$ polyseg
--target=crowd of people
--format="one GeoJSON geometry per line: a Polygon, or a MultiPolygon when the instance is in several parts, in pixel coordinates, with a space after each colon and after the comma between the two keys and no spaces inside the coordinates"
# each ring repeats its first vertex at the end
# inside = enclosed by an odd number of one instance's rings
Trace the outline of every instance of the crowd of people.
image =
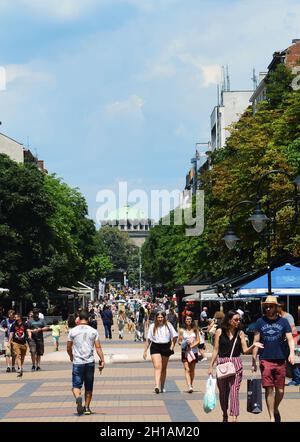
{"type": "MultiPolygon", "coordinates": [[[[276,297],[270,295],[262,304],[262,315],[257,313],[252,319],[245,320],[245,314],[242,309],[224,311],[218,310],[209,319],[208,308],[204,306],[197,320],[187,304],[180,316],[175,304],[166,297],[151,303],[148,299],[117,298],[108,294],[101,302],[95,303],[86,309],[81,308],[74,314],[69,315],[66,323],[68,335],[67,352],[73,364],[72,379],[72,386],[78,414],[91,414],[90,404],[92,397],[95,365],[94,348],[99,357],[99,369],[101,374],[105,362],[98,331],[98,320],[102,320],[103,324],[105,339],[112,340],[112,328],[117,326],[118,338],[123,341],[126,326],[128,334],[132,334],[135,342],[144,342],[143,357],[146,361],[149,350],[154,370],[154,393],[166,393],[167,370],[169,359],[176,349],[176,345],[180,345],[181,359],[188,392],[193,394],[197,362],[207,361],[206,348],[207,344],[212,344],[212,353],[207,374],[211,376],[216,368],[217,383],[224,423],[231,417],[232,422],[236,422],[239,414],[239,392],[243,377],[242,354],[252,354],[252,371],[257,372],[257,357],[259,353],[259,364],[270,420],[277,422],[281,420],[279,406],[284,395],[285,380],[287,367],[292,373],[292,380],[288,385],[300,385],[300,370],[295,364],[294,349],[300,343],[294,319],[285,309],[284,304],[279,304],[276,297]],[[230,362],[233,368],[231,376],[221,377],[221,368],[230,362]],[[80,391],[85,386],[84,404],[80,391]]],[[[18,372],[18,376],[22,377],[25,356],[29,347],[32,363],[32,371],[40,371],[41,359],[44,353],[44,332],[51,332],[55,351],[59,351],[59,340],[62,328],[55,318],[52,325],[47,325],[41,312],[36,307],[24,318],[17,312],[10,309],[5,317],[0,306],[0,330],[5,334],[2,352],[5,357],[7,372],[18,372]]]]}

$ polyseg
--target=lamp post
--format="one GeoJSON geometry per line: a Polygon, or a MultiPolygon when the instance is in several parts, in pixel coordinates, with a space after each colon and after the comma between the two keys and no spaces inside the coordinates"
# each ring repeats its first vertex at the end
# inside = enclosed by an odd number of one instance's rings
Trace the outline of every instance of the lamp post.
{"type": "Polygon", "coordinates": [[[272,170],[262,175],[258,182],[257,193],[257,197],[255,201],[248,200],[244,200],[237,203],[231,208],[229,225],[223,239],[227,247],[232,250],[240,239],[236,234],[233,223],[233,215],[237,207],[245,204],[254,206],[255,208],[253,214],[248,219],[252,224],[253,227],[256,232],[261,233],[265,230],[267,257],[268,288],[267,295],[272,295],[271,266],[271,237],[275,235],[276,217],[278,209],[291,202],[295,208],[295,224],[297,223],[298,219],[299,194],[300,190],[300,176],[298,176],[292,181],[291,175],[284,170],[276,169],[277,170],[272,170]],[[271,200],[269,192],[266,192],[266,213],[263,212],[262,207],[262,184],[266,178],[272,174],[282,174],[288,177],[294,186],[294,194],[292,199],[288,199],[280,202],[275,209],[271,210],[271,200]]]}

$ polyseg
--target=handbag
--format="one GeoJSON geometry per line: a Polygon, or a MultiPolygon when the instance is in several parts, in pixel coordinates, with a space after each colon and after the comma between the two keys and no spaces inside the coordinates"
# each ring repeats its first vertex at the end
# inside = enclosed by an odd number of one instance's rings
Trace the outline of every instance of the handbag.
{"type": "MultiPolygon", "coordinates": [[[[220,364],[218,364],[216,368],[216,377],[219,379],[230,377],[235,375],[236,374],[236,370],[234,365],[232,361],[230,361],[220,364]]],[[[231,359],[236,343],[238,336],[238,334],[237,333],[231,352],[229,359],[231,359]]]]}
{"type": "Polygon", "coordinates": [[[253,378],[247,380],[247,412],[258,414],[262,412],[262,382],[260,378],[253,378]]]}
{"type": "Polygon", "coordinates": [[[186,356],[187,360],[189,363],[193,362],[196,358],[196,357],[193,351],[191,350],[187,352],[186,351],[186,356]]]}

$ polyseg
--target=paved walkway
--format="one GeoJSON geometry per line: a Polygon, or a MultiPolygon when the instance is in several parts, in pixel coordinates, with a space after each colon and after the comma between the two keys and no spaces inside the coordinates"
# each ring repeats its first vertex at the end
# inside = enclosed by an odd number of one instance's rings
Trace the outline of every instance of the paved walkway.
{"type": "MultiPolygon", "coordinates": [[[[107,364],[101,376],[96,371],[95,380],[94,395],[91,407],[95,414],[88,416],[77,416],[71,390],[71,364],[64,360],[63,351],[53,352],[51,337],[46,337],[46,353],[42,363],[42,371],[31,373],[31,360],[27,360],[23,378],[17,379],[15,373],[5,373],[5,367],[3,357],[0,364],[0,422],[93,422],[219,422],[222,415],[218,401],[216,409],[209,414],[205,414],[202,407],[205,384],[207,377],[208,361],[202,362],[197,365],[196,371],[195,390],[193,394],[187,393],[182,365],[178,360],[179,352],[169,364],[166,387],[167,393],[157,395],[153,393],[153,370],[151,362],[141,362],[115,363],[107,364]]],[[[119,341],[115,333],[114,339],[110,341],[102,341],[105,354],[115,351],[119,355],[134,354],[140,357],[143,351],[143,343],[134,343],[132,335],[125,334],[125,341],[119,341]]],[[[251,376],[250,368],[251,356],[244,356],[244,377],[240,394],[240,421],[251,422],[267,422],[268,418],[265,405],[262,414],[254,415],[246,412],[246,379],[251,376]]],[[[299,387],[287,387],[285,397],[281,407],[282,421],[300,421],[300,397],[299,387]]],[[[61,343],[65,348],[66,336],[62,336],[61,343]]],[[[101,326],[99,335],[103,336],[101,326]]]]}

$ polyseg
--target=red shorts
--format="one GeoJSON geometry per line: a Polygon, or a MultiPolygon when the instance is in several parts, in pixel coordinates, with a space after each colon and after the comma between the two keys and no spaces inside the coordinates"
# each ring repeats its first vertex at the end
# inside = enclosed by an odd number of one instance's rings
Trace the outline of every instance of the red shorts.
{"type": "Polygon", "coordinates": [[[286,367],[285,360],[260,360],[260,367],[262,379],[262,385],[264,388],[269,387],[275,387],[283,389],[285,385],[286,367]]]}

